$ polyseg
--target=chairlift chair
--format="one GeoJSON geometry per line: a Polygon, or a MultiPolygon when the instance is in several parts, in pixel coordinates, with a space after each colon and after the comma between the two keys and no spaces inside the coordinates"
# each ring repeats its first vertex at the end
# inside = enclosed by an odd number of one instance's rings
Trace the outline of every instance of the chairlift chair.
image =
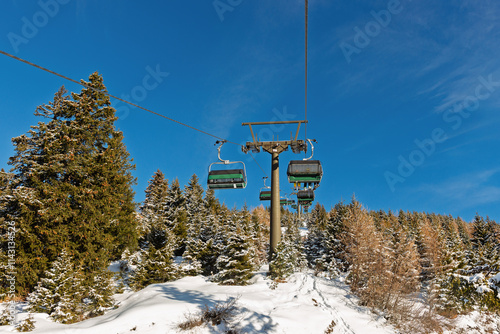
{"type": "Polygon", "coordinates": [[[262,201],[269,200],[271,200],[271,192],[270,190],[268,191],[261,190],[259,195],[259,199],[262,201]]]}
{"type": "Polygon", "coordinates": [[[299,184],[302,183],[319,184],[322,178],[323,172],[320,160],[309,160],[313,157],[314,147],[310,139],[308,139],[309,144],[310,143],[312,152],[311,157],[300,160],[290,160],[287,171],[288,181],[291,183],[299,184]]]}
{"type": "Polygon", "coordinates": [[[299,204],[303,205],[309,203],[309,204],[313,202],[315,197],[314,190],[312,189],[302,189],[297,192],[297,199],[299,204]]]}
{"type": "Polygon", "coordinates": [[[220,150],[222,146],[226,141],[217,141],[216,144],[221,142],[221,145],[217,148],[219,161],[212,163],[209,167],[208,174],[207,185],[209,189],[242,189],[246,187],[247,183],[245,164],[240,161],[233,161],[225,160],[221,159],[220,154],[220,150]],[[213,165],[228,165],[231,164],[241,164],[243,168],[233,169],[213,169],[213,165]]]}
{"type": "Polygon", "coordinates": [[[291,200],[287,198],[281,198],[280,201],[280,205],[286,206],[295,204],[295,201],[293,200],[291,200]]]}
{"type": "Polygon", "coordinates": [[[269,200],[270,202],[271,198],[271,187],[267,186],[266,186],[265,182],[268,177],[263,177],[264,185],[264,187],[260,189],[259,198],[259,200],[264,201],[269,200]],[[268,190],[263,190],[265,189],[270,189],[268,190]]]}

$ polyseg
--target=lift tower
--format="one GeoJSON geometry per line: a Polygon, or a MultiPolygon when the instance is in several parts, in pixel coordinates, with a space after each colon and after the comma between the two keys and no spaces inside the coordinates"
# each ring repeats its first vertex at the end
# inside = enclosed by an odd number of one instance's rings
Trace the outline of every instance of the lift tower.
{"type": "Polygon", "coordinates": [[[258,122],[242,123],[242,126],[249,126],[253,141],[247,143],[242,148],[243,152],[251,151],[257,153],[263,150],[271,154],[272,158],[271,169],[272,169],[271,178],[271,209],[270,232],[270,257],[274,253],[281,238],[280,200],[279,171],[279,154],[285,151],[290,147],[293,153],[307,152],[307,146],[305,141],[297,139],[301,123],[307,123],[306,119],[297,121],[258,122]],[[255,135],[252,126],[261,125],[275,125],[277,124],[297,124],[296,134],[291,136],[290,140],[260,141],[255,135]]]}

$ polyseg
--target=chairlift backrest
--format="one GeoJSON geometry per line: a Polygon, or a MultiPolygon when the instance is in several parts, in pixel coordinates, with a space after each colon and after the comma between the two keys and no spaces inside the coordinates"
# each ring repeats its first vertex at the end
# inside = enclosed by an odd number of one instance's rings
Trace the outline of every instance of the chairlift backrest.
{"type": "Polygon", "coordinates": [[[287,171],[288,179],[290,183],[320,183],[323,173],[321,164],[319,160],[290,160],[287,171]]]}
{"type": "Polygon", "coordinates": [[[261,190],[259,195],[259,199],[262,201],[267,200],[271,200],[271,191],[269,190],[270,191],[265,191],[261,190]]]}
{"type": "Polygon", "coordinates": [[[210,164],[208,174],[207,185],[209,189],[242,189],[246,187],[247,183],[246,171],[244,163],[240,161],[236,161],[232,162],[228,160],[221,159],[220,154],[220,149],[224,142],[222,142],[218,149],[218,157],[220,161],[210,164]],[[243,168],[233,169],[213,169],[213,166],[220,165],[228,165],[230,164],[241,164],[243,168]]]}
{"type": "Polygon", "coordinates": [[[299,190],[297,193],[297,198],[299,202],[304,202],[308,201],[310,202],[314,201],[315,196],[314,191],[315,190],[309,189],[302,189],[304,190],[299,190]]]}

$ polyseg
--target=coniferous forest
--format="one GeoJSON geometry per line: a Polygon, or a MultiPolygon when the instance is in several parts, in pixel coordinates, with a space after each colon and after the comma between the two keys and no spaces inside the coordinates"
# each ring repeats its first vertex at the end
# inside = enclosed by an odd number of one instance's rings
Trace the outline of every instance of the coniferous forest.
{"type": "Polygon", "coordinates": [[[135,167],[123,142],[123,134],[115,128],[116,117],[101,76],[94,72],[89,78],[81,92],[68,94],[63,87],[54,96],[54,100],[35,109],[41,120],[26,133],[12,139],[16,154],[8,160],[12,170],[0,172],[0,219],[2,278],[0,293],[4,302],[13,296],[8,278],[9,269],[16,268],[15,299],[27,301],[32,312],[44,312],[60,323],[72,323],[99,315],[114,307],[112,295],[126,288],[139,290],[151,284],[172,281],[188,275],[204,275],[214,282],[226,285],[245,285],[262,265],[269,264],[269,277],[278,284],[297,271],[313,270],[316,275],[331,278],[343,277],[362,303],[396,322],[412,321],[417,317],[430,331],[438,328],[434,315],[450,317],[476,310],[500,313],[500,228],[496,221],[477,215],[471,223],[455,217],[423,212],[391,212],[366,210],[354,197],[350,203],[341,202],[328,211],[317,203],[310,213],[299,219],[296,213],[282,209],[282,239],[273,258],[269,259],[269,212],[265,207],[232,209],[220,203],[212,190],[205,191],[195,173],[186,185],[158,170],[150,179],[144,202],[136,207],[132,186],[135,180],[132,174],[135,167]],[[119,274],[108,270],[111,263],[119,264],[119,274]],[[415,304],[423,305],[422,312],[415,312],[415,304]],[[8,246],[15,236],[15,252],[8,246]]]}

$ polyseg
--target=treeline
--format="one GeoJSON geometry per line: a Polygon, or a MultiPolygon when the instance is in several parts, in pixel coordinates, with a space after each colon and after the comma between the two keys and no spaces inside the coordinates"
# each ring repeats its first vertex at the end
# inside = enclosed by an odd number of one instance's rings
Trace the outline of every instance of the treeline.
{"type": "Polygon", "coordinates": [[[477,215],[472,223],[468,223],[459,218],[443,215],[401,211],[397,214],[390,212],[365,210],[354,198],[350,204],[339,203],[328,213],[319,203],[314,207],[308,221],[309,234],[305,242],[307,259],[316,272],[335,276],[345,273],[353,292],[360,297],[361,303],[395,317],[411,316],[414,312],[415,303],[409,303],[412,297],[419,295],[424,296],[428,311],[434,311],[448,316],[476,309],[500,312],[500,227],[495,221],[477,215]]]}
{"type": "Polygon", "coordinates": [[[295,213],[282,209],[282,239],[273,258],[269,259],[269,212],[262,207],[254,208],[230,209],[216,198],[212,190],[204,191],[195,174],[184,187],[175,179],[168,181],[160,170],[154,173],[147,188],[144,202],[137,208],[133,200],[134,166],[123,142],[123,134],[114,127],[116,117],[101,77],[94,72],[80,93],[67,94],[63,87],[56,93],[52,102],[37,108],[35,114],[43,119],[26,134],[12,139],[16,153],[9,161],[11,172],[0,171],[0,260],[2,267],[1,297],[4,301],[14,298],[29,301],[31,312],[47,312],[55,321],[70,323],[101,314],[114,305],[112,294],[126,287],[138,290],[150,284],[170,281],[188,275],[204,275],[221,284],[242,285],[248,283],[254,271],[264,264],[269,264],[270,277],[279,282],[309,265],[319,275],[335,277],[343,275],[362,304],[382,311],[390,317],[403,319],[414,315],[415,295],[424,296],[428,316],[433,312],[449,315],[476,309],[499,312],[500,308],[500,229],[494,221],[477,216],[471,224],[450,216],[423,213],[367,211],[355,200],[348,204],[339,203],[328,212],[318,203],[302,222],[295,213]],[[119,267],[117,276],[109,271],[110,262],[119,267]],[[303,235],[299,232],[305,223],[308,231],[303,235]]]}
{"type": "MultiPolygon", "coordinates": [[[[137,211],[131,186],[136,182],[131,173],[135,168],[123,142],[123,134],[115,128],[116,117],[100,75],[93,73],[80,93],[67,94],[63,86],[55,95],[53,101],[36,109],[35,114],[43,119],[25,134],[12,139],[16,154],[8,160],[12,168],[9,172],[0,171],[0,258],[2,266],[0,293],[3,301],[11,299],[27,300],[31,311],[48,313],[55,321],[70,323],[100,314],[114,305],[111,295],[126,285],[137,290],[153,283],[164,282],[188,275],[203,274],[222,284],[246,284],[256,268],[266,261],[268,233],[265,223],[266,212],[262,207],[249,212],[247,208],[229,209],[215,198],[213,191],[204,192],[195,174],[184,188],[176,179],[169,184],[160,170],[154,174],[146,191],[146,199],[137,211]],[[120,263],[121,271],[119,277],[114,277],[108,268],[111,262],[120,263]]],[[[5,324],[7,317],[5,313],[0,321],[5,324]]]]}
{"type": "Polygon", "coordinates": [[[211,277],[212,281],[230,285],[245,285],[256,269],[266,261],[268,229],[262,219],[266,214],[264,208],[257,208],[250,213],[246,206],[241,209],[228,209],[226,205],[220,203],[211,189],[205,193],[195,174],[183,190],[176,179],[170,184],[159,169],[153,176],[146,191],[146,197],[138,213],[139,246],[138,250],[127,250],[122,257],[122,269],[126,283],[136,291],[150,284],[164,282],[184,276],[201,274],[211,277]]]}

